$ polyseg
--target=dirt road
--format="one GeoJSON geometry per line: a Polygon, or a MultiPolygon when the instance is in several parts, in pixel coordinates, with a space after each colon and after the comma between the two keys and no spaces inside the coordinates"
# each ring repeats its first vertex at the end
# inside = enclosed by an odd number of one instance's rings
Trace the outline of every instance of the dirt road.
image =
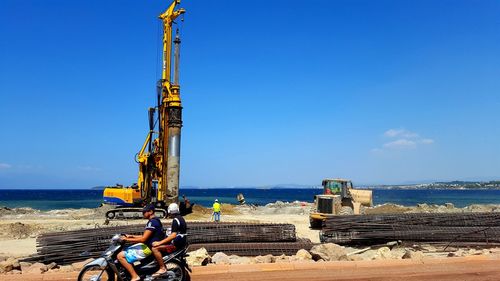
{"type": "MultiPolygon", "coordinates": [[[[192,281],[211,280],[226,281],[260,281],[264,280],[281,281],[294,281],[313,280],[317,281],[336,280],[402,280],[406,281],[427,280],[442,280],[447,281],[464,280],[469,281],[500,280],[500,257],[473,256],[469,257],[434,259],[426,259],[422,261],[406,260],[393,260],[346,262],[299,263],[237,265],[217,265],[193,268],[192,281]]],[[[19,280],[28,281],[37,281],[76,280],[77,272],[73,273],[57,273],[34,275],[0,275],[0,280],[11,281],[19,280]]]]}

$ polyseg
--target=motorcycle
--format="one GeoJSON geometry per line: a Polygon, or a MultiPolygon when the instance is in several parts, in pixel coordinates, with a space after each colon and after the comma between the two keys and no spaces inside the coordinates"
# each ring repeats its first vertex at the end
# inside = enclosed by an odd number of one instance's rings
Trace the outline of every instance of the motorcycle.
{"type": "MultiPolygon", "coordinates": [[[[117,255],[123,250],[125,244],[120,235],[116,233],[111,240],[110,246],[102,253],[100,257],[92,261],[85,265],[79,274],[78,281],[130,281],[130,276],[127,270],[121,265],[117,259],[117,255]]],[[[188,256],[186,247],[171,253],[164,253],[163,259],[168,271],[159,277],[153,278],[152,274],[156,272],[159,268],[155,258],[151,255],[133,264],[135,270],[141,278],[141,280],[148,281],[190,281],[190,274],[191,270],[185,259],[188,256]]]]}

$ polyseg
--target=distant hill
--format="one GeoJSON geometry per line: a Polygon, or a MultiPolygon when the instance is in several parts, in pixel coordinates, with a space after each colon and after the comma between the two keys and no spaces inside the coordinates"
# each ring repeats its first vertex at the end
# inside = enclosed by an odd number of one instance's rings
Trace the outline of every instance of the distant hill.
{"type": "Polygon", "coordinates": [[[375,185],[374,188],[387,189],[500,189],[500,181],[496,180],[497,181],[457,181],[439,182],[420,184],[410,184],[388,185],[375,185]]]}
{"type": "MultiPolygon", "coordinates": [[[[366,188],[373,189],[500,189],[500,180],[496,180],[494,181],[453,181],[443,182],[421,183],[395,184],[393,185],[357,185],[354,187],[363,189],[366,188]]],[[[322,188],[322,186],[318,185],[283,184],[275,184],[277,185],[257,186],[229,186],[211,187],[189,186],[181,186],[181,189],[211,189],[215,188],[220,189],[299,189],[322,188]]],[[[92,190],[104,190],[106,186],[98,186],[90,188],[92,190]]]]}
{"type": "Polygon", "coordinates": [[[431,184],[433,186],[437,188],[456,188],[475,189],[479,188],[480,189],[499,189],[500,187],[500,181],[489,181],[485,182],[481,181],[452,181],[450,182],[438,182],[431,184]]]}

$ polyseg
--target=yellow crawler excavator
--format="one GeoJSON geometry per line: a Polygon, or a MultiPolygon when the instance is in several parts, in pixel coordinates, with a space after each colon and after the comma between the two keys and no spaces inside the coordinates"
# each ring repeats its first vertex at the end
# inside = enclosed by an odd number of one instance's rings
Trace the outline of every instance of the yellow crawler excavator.
{"type": "MultiPolygon", "coordinates": [[[[178,203],[180,160],[180,144],[182,121],[182,112],[179,79],[180,38],[178,28],[173,41],[173,32],[172,27],[176,19],[185,13],[185,9],[179,8],[180,0],[174,0],[167,9],[159,17],[163,24],[163,41],[162,76],[157,85],[157,105],[149,110],[149,131],[142,147],[136,155],[136,161],[139,167],[138,179],[136,183],[130,186],[119,185],[106,187],[104,191],[104,203],[117,206],[105,214],[108,219],[142,217],[141,211],[143,206],[147,204],[155,204],[157,208],[157,215],[161,217],[166,215],[165,207],[174,202],[178,203]],[[172,48],[174,53],[172,62],[172,48]]],[[[190,212],[181,203],[181,214],[190,212]]]]}

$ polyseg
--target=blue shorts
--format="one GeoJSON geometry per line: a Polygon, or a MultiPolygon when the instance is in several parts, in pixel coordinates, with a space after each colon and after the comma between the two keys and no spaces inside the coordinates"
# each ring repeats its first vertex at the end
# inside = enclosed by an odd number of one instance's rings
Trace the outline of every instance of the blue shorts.
{"type": "Polygon", "coordinates": [[[133,263],[137,261],[139,261],[150,255],[151,255],[152,251],[148,248],[148,246],[142,243],[138,243],[128,247],[124,250],[125,254],[125,257],[128,263],[133,263]]]}

